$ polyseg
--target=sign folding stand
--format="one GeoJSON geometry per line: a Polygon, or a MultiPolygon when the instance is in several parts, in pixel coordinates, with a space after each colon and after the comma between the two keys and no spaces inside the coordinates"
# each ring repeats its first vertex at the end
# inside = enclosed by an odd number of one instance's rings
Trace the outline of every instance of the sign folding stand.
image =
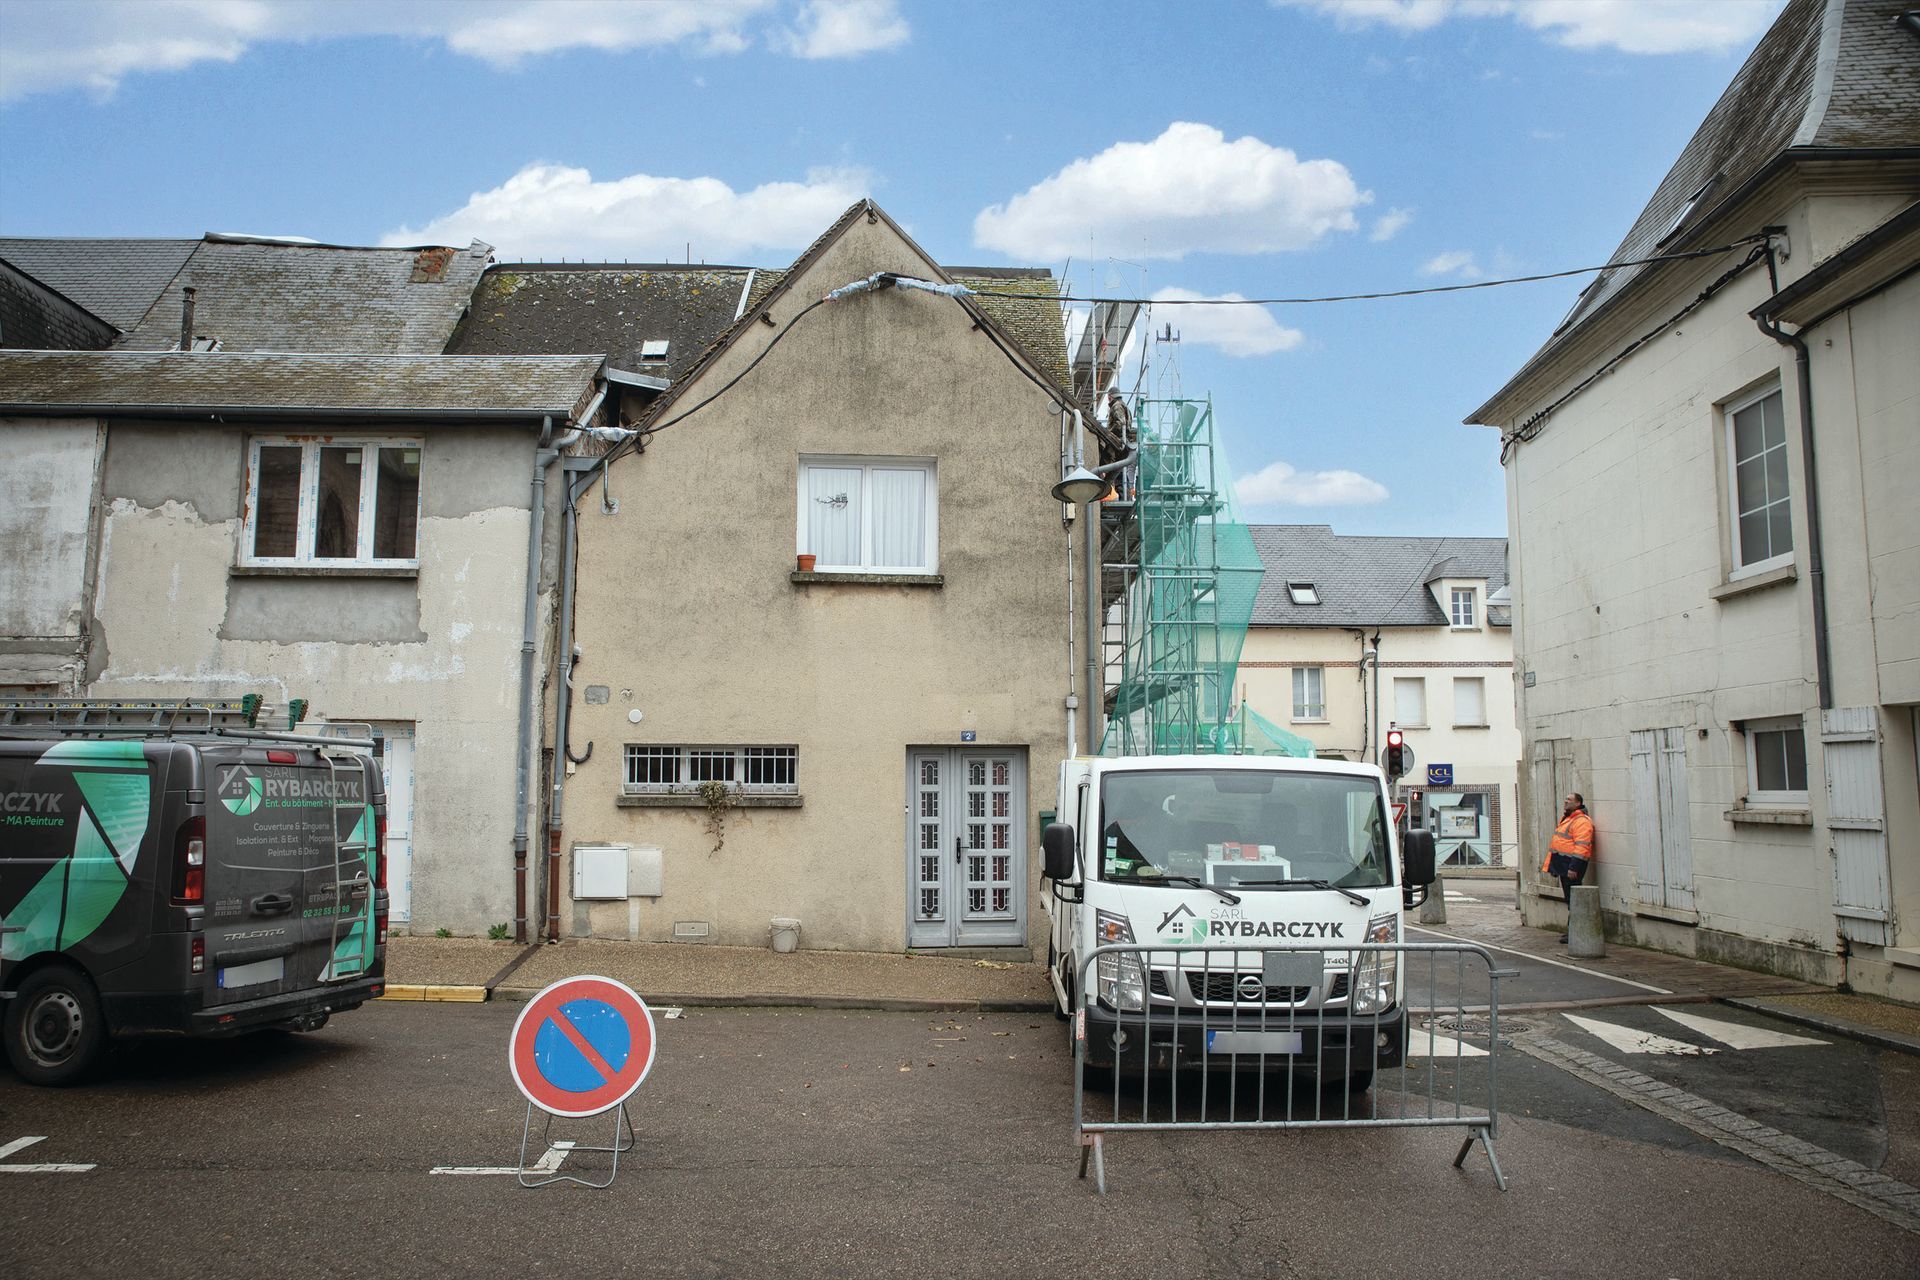
{"type": "Polygon", "coordinates": [[[657,1047],[652,1017],[644,1001],[623,983],[592,975],[560,980],[536,994],[516,1020],[509,1046],[509,1068],[516,1085],[528,1100],[516,1173],[519,1185],[529,1189],[565,1182],[606,1190],[617,1176],[620,1155],[633,1149],[638,1139],[626,1103],[651,1069],[657,1047]],[[550,1141],[553,1118],[584,1119],[603,1115],[614,1112],[613,1142],[605,1146],[550,1141]],[[610,1153],[613,1165],[603,1182],[561,1172],[553,1153],[564,1149],[564,1154],[581,1151],[610,1153]],[[535,1107],[547,1113],[541,1136],[549,1154],[533,1164],[527,1162],[535,1107]]]}

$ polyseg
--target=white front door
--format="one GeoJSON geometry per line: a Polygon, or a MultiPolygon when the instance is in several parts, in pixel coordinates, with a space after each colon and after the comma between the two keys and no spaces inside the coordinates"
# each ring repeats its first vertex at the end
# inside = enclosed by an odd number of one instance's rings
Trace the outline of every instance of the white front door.
{"type": "Polygon", "coordinates": [[[1019,945],[1025,942],[1027,858],[1025,754],[1020,749],[912,749],[908,755],[908,939],[910,947],[1019,945]]]}
{"type": "Polygon", "coordinates": [[[385,738],[382,766],[387,803],[387,827],[385,841],[390,922],[401,923],[410,920],[411,858],[411,831],[413,823],[413,774],[415,726],[413,722],[374,722],[372,727],[385,738]]]}

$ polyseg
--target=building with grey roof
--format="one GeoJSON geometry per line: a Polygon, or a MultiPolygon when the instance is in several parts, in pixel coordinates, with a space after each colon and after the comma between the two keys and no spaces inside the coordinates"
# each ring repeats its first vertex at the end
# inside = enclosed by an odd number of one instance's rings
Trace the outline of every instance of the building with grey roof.
{"type": "Polygon", "coordinates": [[[202,243],[194,239],[0,237],[0,259],[28,274],[123,332],[136,327],[202,243]]]}
{"type": "Polygon", "coordinates": [[[1615,261],[1667,260],[1606,271],[1585,290],[1564,323],[1468,421],[1497,428],[1506,469],[1522,758],[1523,913],[1531,923],[1558,925],[1563,908],[1537,871],[1564,792],[1582,791],[1599,830],[1597,879],[1609,932],[1630,941],[1920,1002],[1920,501],[1920,97],[1920,17],[1909,0],[1790,0],[1688,142],[1615,251],[1615,261]]]}
{"type": "Polygon", "coordinates": [[[1422,824],[1434,826],[1443,860],[1454,866],[1511,866],[1518,734],[1514,714],[1505,538],[1341,536],[1325,525],[1252,525],[1249,529],[1265,570],[1241,654],[1238,695],[1251,709],[1311,741],[1320,755],[1377,760],[1386,730],[1397,727],[1415,756],[1414,769],[1395,790],[1422,824]]]}

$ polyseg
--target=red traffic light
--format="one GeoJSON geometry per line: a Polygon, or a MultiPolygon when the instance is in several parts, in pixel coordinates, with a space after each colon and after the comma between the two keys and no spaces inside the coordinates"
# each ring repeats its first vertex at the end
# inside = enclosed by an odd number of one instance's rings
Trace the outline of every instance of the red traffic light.
{"type": "Polygon", "coordinates": [[[1397,730],[1390,730],[1387,736],[1387,745],[1391,748],[1400,748],[1403,744],[1403,736],[1401,732],[1397,730]]]}

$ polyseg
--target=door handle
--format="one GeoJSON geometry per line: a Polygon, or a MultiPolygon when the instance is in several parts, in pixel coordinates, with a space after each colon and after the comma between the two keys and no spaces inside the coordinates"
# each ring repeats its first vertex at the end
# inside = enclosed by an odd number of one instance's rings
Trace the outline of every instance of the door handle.
{"type": "Polygon", "coordinates": [[[292,895],[273,893],[258,896],[251,904],[254,914],[265,915],[282,913],[290,910],[293,904],[292,895]]]}
{"type": "Polygon", "coordinates": [[[961,863],[962,859],[962,844],[961,837],[956,835],[954,839],[955,859],[957,865],[961,863]]]}

